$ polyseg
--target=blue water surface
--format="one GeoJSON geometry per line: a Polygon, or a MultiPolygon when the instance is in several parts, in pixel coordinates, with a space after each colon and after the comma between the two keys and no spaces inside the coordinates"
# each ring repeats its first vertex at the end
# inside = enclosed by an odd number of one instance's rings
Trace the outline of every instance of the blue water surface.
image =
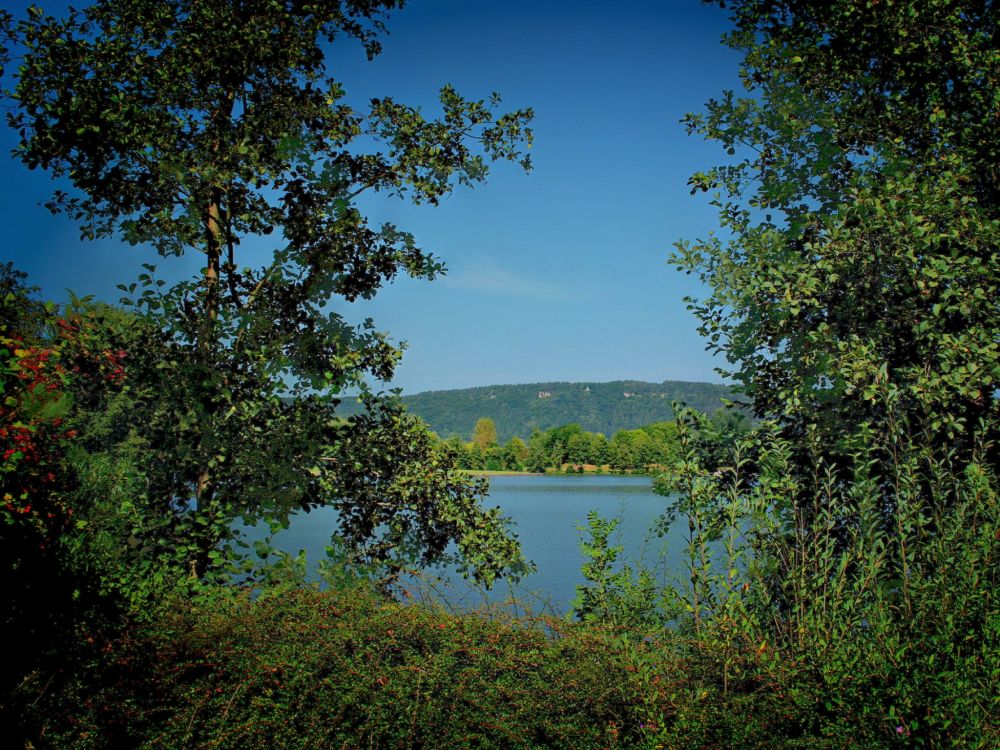
{"type": "MultiPolygon", "coordinates": [[[[595,509],[604,516],[622,521],[611,541],[624,547],[623,557],[652,569],[660,583],[670,583],[681,570],[686,540],[681,529],[673,529],[661,539],[653,531],[657,519],[665,512],[669,499],[652,493],[651,478],[610,475],[492,476],[486,506],[497,506],[512,519],[525,556],[537,566],[537,571],[515,585],[500,581],[489,593],[466,582],[450,570],[431,570],[406,584],[408,593],[416,597],[434,597],[453,607],[462,609],[517,599],[518,605],[533,612],[562,615],[570,608],[577,586],[584,581],[579,569],[585,560],[579,549],[589,510],[595,509]]],[[[289,528],[278,533],[273,540],[276,547],[294,555],[304,549],[311,565],[324,558],[337,517],[331,509],[324,509],[294,517],[289,528]]]]}

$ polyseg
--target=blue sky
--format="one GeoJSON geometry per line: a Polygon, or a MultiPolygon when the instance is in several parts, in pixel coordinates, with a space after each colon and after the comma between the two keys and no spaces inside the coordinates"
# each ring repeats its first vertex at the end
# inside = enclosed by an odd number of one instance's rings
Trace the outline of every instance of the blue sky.
{"type": "MultiPolygon", "coordinates": [[[[726,88],[738,88],[738,57],[718,42],[728,23],[725,11],[690,0],[588,2],[415,0],[390,20],[383,54],[369,64],[358,49],[345,47],[334,52],[332,72],[344,82],[350,100],[389,95],[432,111],[438,87],[450,82],[467,97],[484,97],[494,90],[504,95],[504,108],[534,107],[534,170],[527,176],[513,165],[497,164],[486,184],[458,190],[438,207],[414,207],[397,199],[367,196],[360,205],[373,222],[393,221],[446,262],[450,273],[434,282],[399,280],[370,302],[333,305],[350,319],[373,318],[378,328],[409,344],[394,384],[405,392],[533,381],[720,380],[682,297],[705,293],[696,282],[665,263],[674,240],[704,236],[717,222],[705,197],[689,195],[688,175],[726,158],[718,147],[686,135],[678,120],[726,88]]],[[[150,251],[109,241],[80,242],[77,228],[65,217],[52,217],[39,204],[51,195],[51,179],[7,158],[0,162],[5,193],[0,212],[6,235],[3,257],[14,261],[49,298],[64,299],[66,289],[114,301],[116,283],[133,279],[143,261],[198,268],[198,260],[160,259],[150,251]]],[[[13,135],[5,130],[0,139],[5,154],[14,145],[13,135]]],[[[41,3],[45,9],[57,13],[58,5],[41,3]]]]}

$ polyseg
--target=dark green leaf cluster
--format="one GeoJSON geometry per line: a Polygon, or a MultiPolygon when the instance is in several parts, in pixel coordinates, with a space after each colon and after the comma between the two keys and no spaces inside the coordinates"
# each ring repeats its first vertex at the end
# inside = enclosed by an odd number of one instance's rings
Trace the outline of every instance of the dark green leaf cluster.
{"type": "Polygon", "coordinates": [[[721,143],[739,158],[692,179],[693,189],[712,191],[724,232],[696,243],[679,243],[674,259],[681,269],[698,274],[713,289],[709,298],[691,303],[713,348],[726,356],[758,413],[796,422],[817,421],[835,433],[841,424],[886,424],[885,401],[944,445],[957,440],[971,446],[970,436],[982,420],[997,425],[1000,350],[996,342],[1000,224],[995,121],[997,7],[993,4],[937,2],[884,6],[873,3],[739,2],[732,9],[737,27],[727,41],[745,55],[742,76],[748,92],[710,101],[705,113],[688,117],[689,130],[721,143]]]}
{"type": "Polygon", "coordinates": [[[130,536],[139,558],[182,562],[196,577],[227,574],[226,562],[243,557],[233,546],[235,519],[281,527],[292,512],[335,504],[343,532],[361,558],[387,562],[395,555],[434,559],[453,541],[475,562],[476,575],[488,580],[517,556],[499,518],[476,507],[481,488],[453,476],[419,427],[368,391],[369,380],[390,380],[401,351],[369,320],[355,326],[329,307],[331,300],[369,298],[399,274],[430,278],[444,271],[440,262],[394,225],[372,226],[354,203],[360,192],[375,191],[434,205],[456,185],[481,182],[491,161],[510,160],[531,167],[522,150],[531,145],[530,110],[496,113],[501,99],[467,100],[448,85],[441,89],[439,117],[382,97],[354,106],[326,67],[330,44],[360,43],[370,58],[379,52],[385,14],[401,5],[397,0],[349,0],[313,3],[275,2],[100,0],[59,20],[33,7],[13,28],[21,57],[9,120],[21,138],[15,153],[25,164],[67,179],[72,191],[56,191],[49,208],[70,213],[87,237],[119,236],[169,257],[194,253],[205,257],[200,276],[169,286],[151,263],[135,282],[119,286],[135,315],[108,328],[109,346],[128,352],[128,388],[103,402],[97,393],[89,404],[88,449],[117,465],[130,462],[143,481],[130,536]],[[349,422],[337,418],[338,392],[360,389],[366,409],[349,422]],[[274,251],[259,268],[248,262],[269,241],[274,251]]]}
{"type": "Polygon", "coordinates": [[[691,178],[692,189],[712,192],[723,231],[694,243],[678,243],[674,261],[709,284],[708,298],[690,302],[713,349],[727,357],[762,423],[719,453],[698,440],[699,423],[678,420],[682,457],[662,491],[677,492],[672,511],[688,525],[687,627],[719,663],[725,686],[759,680],[778,685],[802,742],[841,747],[991,747],[997,744],[998,522],[998,442],[1000,435],[1000,274],[996,123],[998,7],[990,2],[875,3],[746,0],[730,4],[736,28],[727,42],[743,54],[744,96],[729,92],[686,120],[690,130],[720,143],[734,160],[691,178]]]}

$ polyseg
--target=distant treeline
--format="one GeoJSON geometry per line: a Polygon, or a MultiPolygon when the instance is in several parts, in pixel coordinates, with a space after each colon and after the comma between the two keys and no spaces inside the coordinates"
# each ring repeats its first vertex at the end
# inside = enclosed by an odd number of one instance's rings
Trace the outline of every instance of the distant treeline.
{"type": "MultiPolygon", "coordinates": [[[[671,420],[652,423],[636,429],[625,429],[615,432],[610,440],[602,433],[586,431],[577,422],[546,430],[534,430],[527,442],[516,436],[501,444],[497,438],[497,428],[492,418],[484,417],[478,420],[468,442],[455,435],[442,442],[454,452],[459,467],[470,470],[515,471],[542,472],[554,470],[572,472],[594,471],[643,472],[673,463],[678,458],[680,449],[676,422],[671,420]]],[[[739,410],[719,408],[711,414],[708,421],[709,428],[716,434],[733,435],[743,433],[751,426],[749,421],[739,410]]]]}
{"type": "MultiPolygon", "coordinates": [[[[612,436],[619,432],[674,419],[673,403],[677,402],[703,413],[710,413],[723,405],[725,401],[739,398],[731,387],[701,382],[668,381],[653,383],[637,381],[615,381],[603,383],[548,382],[425,392],[402,397],[409,411],[422,419],[443,438],[454,436],[467,438],[479,417],[489,417],[495,423],[499,443],[505,443],[515,436],[527,441],[535,430],[546,431],[561,425],[578,424],[583,430],[612,436]]],[[[341,414],[350,414],[351,405],[343,404],[341,414]]]]}

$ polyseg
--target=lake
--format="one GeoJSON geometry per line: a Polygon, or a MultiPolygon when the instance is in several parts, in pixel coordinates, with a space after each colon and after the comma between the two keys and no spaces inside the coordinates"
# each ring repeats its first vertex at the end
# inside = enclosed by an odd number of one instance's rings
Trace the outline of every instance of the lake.
{"type": "MultiPolygon", "coordinates": [[[[490,593],[478,590],[445,570],[424,576],[422,585],[410,587],[418,596],[441,596],[452,606],[463,608],[504,601],[514,596],[536,613],[565,614],[575,595],[576,586],[584,581],[579,568],[584,561],[579,545],[584,535],[577,527],[586,526],[588,510],[596,509],[605,517],[620,517],[621,523],[611,541],[625,548],[624,556],[631,561],[640,561],[654,571],[661,582],[668,582],[679,573],[685,544],[684,531],[673,528],[666,538],[658,538],[651,531],[655,521],[665,510],[668,499],[652,493],[651,478],[608,475],[540,475],[536,476],[490,476],[490,493],[484,505],[497,506],[513,520],[525,557],[535,563],[538,571],[524,579],[515,587],[500,581],[490,593]]],[[[335,518],[332,510],[326,509],[295,517],[289,528],[274,536],[275,547],[294,554],[304,549],[310,561],[323,559],[335,518]]]]}

